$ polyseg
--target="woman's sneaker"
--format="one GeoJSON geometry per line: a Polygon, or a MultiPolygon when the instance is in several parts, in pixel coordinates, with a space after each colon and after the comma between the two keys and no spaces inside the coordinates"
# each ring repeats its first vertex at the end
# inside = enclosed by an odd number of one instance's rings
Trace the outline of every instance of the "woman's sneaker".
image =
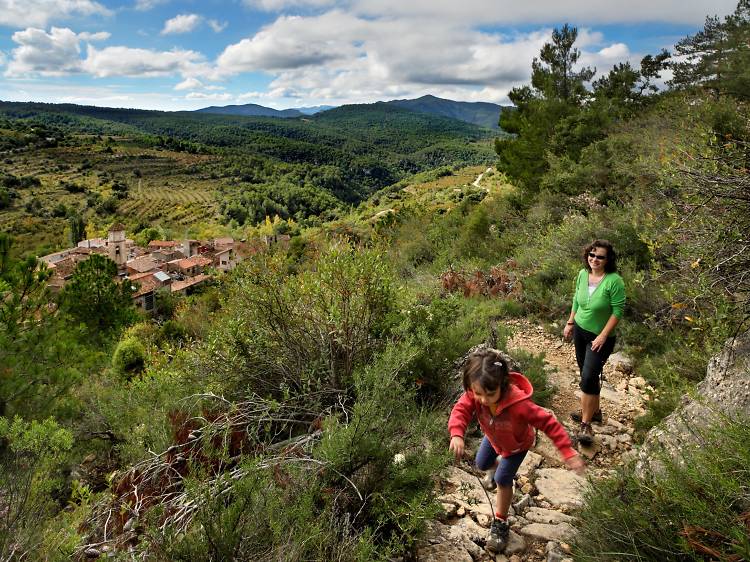
{"type": "Polygon", "coordinates": [[[491,552],[498,553],[503,552],[507,545],[509,536],[509,526],[506,520],[495,518],[491,525],[490,534],[485,547],[491,552]]]}
{"type": "MultiPolygon", "coordinates": [[[[601,409],[598,409],[594,414],[592,418],[592,422],[601,424],[603,421],[603,415],[601,409]]],[[[582,421],[582,410],[577,410],[579,411],[571,412],[570,417],[574,422],[581,423],[582,421]]]]}
{"type": "Polygon", "coordinates": [[[495,471],[497,470],[493,469],[485,472],[485,476],[482,479],[482,485],[487,491],[491,491],[495,490],[497,485],[494,479],[495,471]]]}
{"type": "Polygon", "coordinates": [[[577,437],[579,444],[586,446],[591,446],[594,441],[594,437],[593,430],[590,423],[582,422],[577,437]]]}

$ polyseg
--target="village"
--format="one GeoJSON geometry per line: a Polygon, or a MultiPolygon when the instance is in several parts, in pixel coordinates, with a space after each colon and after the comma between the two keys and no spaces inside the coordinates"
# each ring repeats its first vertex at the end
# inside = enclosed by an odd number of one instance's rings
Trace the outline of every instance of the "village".
{"type": "Polygon", "coordinates": [[[148,313],[154,311],[156,291],[168,288],[172,294],[190,294],[220,273],[231,271],[243,260],[258,252],[263,247],[277,244],[286,245],[289,241],[289,235],[267,236],[249,243],[226,237],[204,240],[185,239],[181,241],[167,240],[151,240],[147,248],[139,247],[133,240],[126,237],[125,227],[118,222],[110,227],[107,238],[97,238],[82,240],[74,247],[41,257],[40,261],[53,271],[47,284],[53,292],[59,292],[70,279],[78,264],[95,254],[107,256],[117,265],[119,281],[133,283],[134,289],[132,296],[135,306],[148,313]]]}

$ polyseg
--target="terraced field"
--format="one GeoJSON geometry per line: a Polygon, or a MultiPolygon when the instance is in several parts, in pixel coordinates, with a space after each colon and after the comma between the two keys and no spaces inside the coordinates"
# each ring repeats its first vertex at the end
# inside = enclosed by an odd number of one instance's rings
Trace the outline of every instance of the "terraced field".
{"type": "Polygon", "coordinates": [[[4,155],[0,163],[0,174],[11,174],[19,178],[32,177],[39,179],[42,185],[15,190],[17,195],[10,208],[0,212],[0,230],[14,234],[17,251],[39,253],[50,252],[69,245],[65,210],[81,214],[87,222],[89,236],[103,235],[113,220],[124,222],[128,230],[154,225],[182,231],[197,223],[214,222],[218,219],[217,180],[211,178],[209,169],[214,157],[133,146],[125,139],[104,142],[82,138],[73,146],[39,149],[4,155]],[[107,200],[115,194],[114,183],[127,185],[127,198],[115,200],[114,213],[97,210],[97,201],[107,200]],[[66,184],[79,186],[80,192],[66,188],[66,184]]]}

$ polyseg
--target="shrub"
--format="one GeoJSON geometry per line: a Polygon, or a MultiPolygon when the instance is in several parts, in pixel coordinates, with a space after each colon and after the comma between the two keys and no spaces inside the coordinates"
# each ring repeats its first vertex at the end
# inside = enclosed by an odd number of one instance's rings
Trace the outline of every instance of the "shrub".
{"type": "Polygon", "coordinates": [[[113,355],[112,361],[112,365],[115,370],[128,378],[142,371],[145,365],[146,357],[146,352],[142,343],[134,337],[126,337],[118,343],[113,355]]]}
{"type": "Polygon", "coordinates": [[[699,445],[681,448],[681,458],[675,461],[665,461],[665,472],[646,481],[638,479],[631,467],[623,467],[616,477],[598,483],[587,492],[585,506],[579,516],[580,524],[574,548],[576,560],[604,562],[627,559],[664,561],[745,560],[750,559],[750,536],[747,531],[747,520],[750,509],[750,419],[729,420],[724,419],[711,428],[699,431],[699,445]]]}
{"type": "Polygon", "coordinates": [[[57,472],[63,465],[73,444],[73,436],[50,418],[42,422],[25,422],[17,416],[13,421],[0,416],[0,437],[4,446],[0,450],[0,491],[3,503],[3,515],[0,519],[0,557],[5,560],[18,559],[38,559],[33,554],[38,545],[38,539],[46,518],[56,510],[52,495],[64,485],[57,472]]]}

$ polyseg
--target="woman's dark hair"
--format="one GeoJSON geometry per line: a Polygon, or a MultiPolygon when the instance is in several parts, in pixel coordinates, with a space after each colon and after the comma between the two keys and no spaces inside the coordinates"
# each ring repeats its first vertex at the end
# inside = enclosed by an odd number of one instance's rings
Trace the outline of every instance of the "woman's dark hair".
{"type": "Polygon", "coordinates": [[[607,252],[607,258],[604,265],[604,271],[607,273],[612,273],[617,272],[617,256],[612,244],[608,240],[596,239],[584,248],[582,256],[583,263],[587,271],[591,272],[591,269],[588,263],[588,254],[595,248],[604,248],[607,252]]]}
{"type": "Polygon", "coordinates": [[[501,395],[504,394],[509,384],[509,370],[507,364],[503,359],[500,353],[493,349],[482,349],[473,353],[469,356],[463,369],[463,386],[466,391],[471,390],[472,384],[477,383],[488,392],[493,392],[500,387],[501,395]]]}

